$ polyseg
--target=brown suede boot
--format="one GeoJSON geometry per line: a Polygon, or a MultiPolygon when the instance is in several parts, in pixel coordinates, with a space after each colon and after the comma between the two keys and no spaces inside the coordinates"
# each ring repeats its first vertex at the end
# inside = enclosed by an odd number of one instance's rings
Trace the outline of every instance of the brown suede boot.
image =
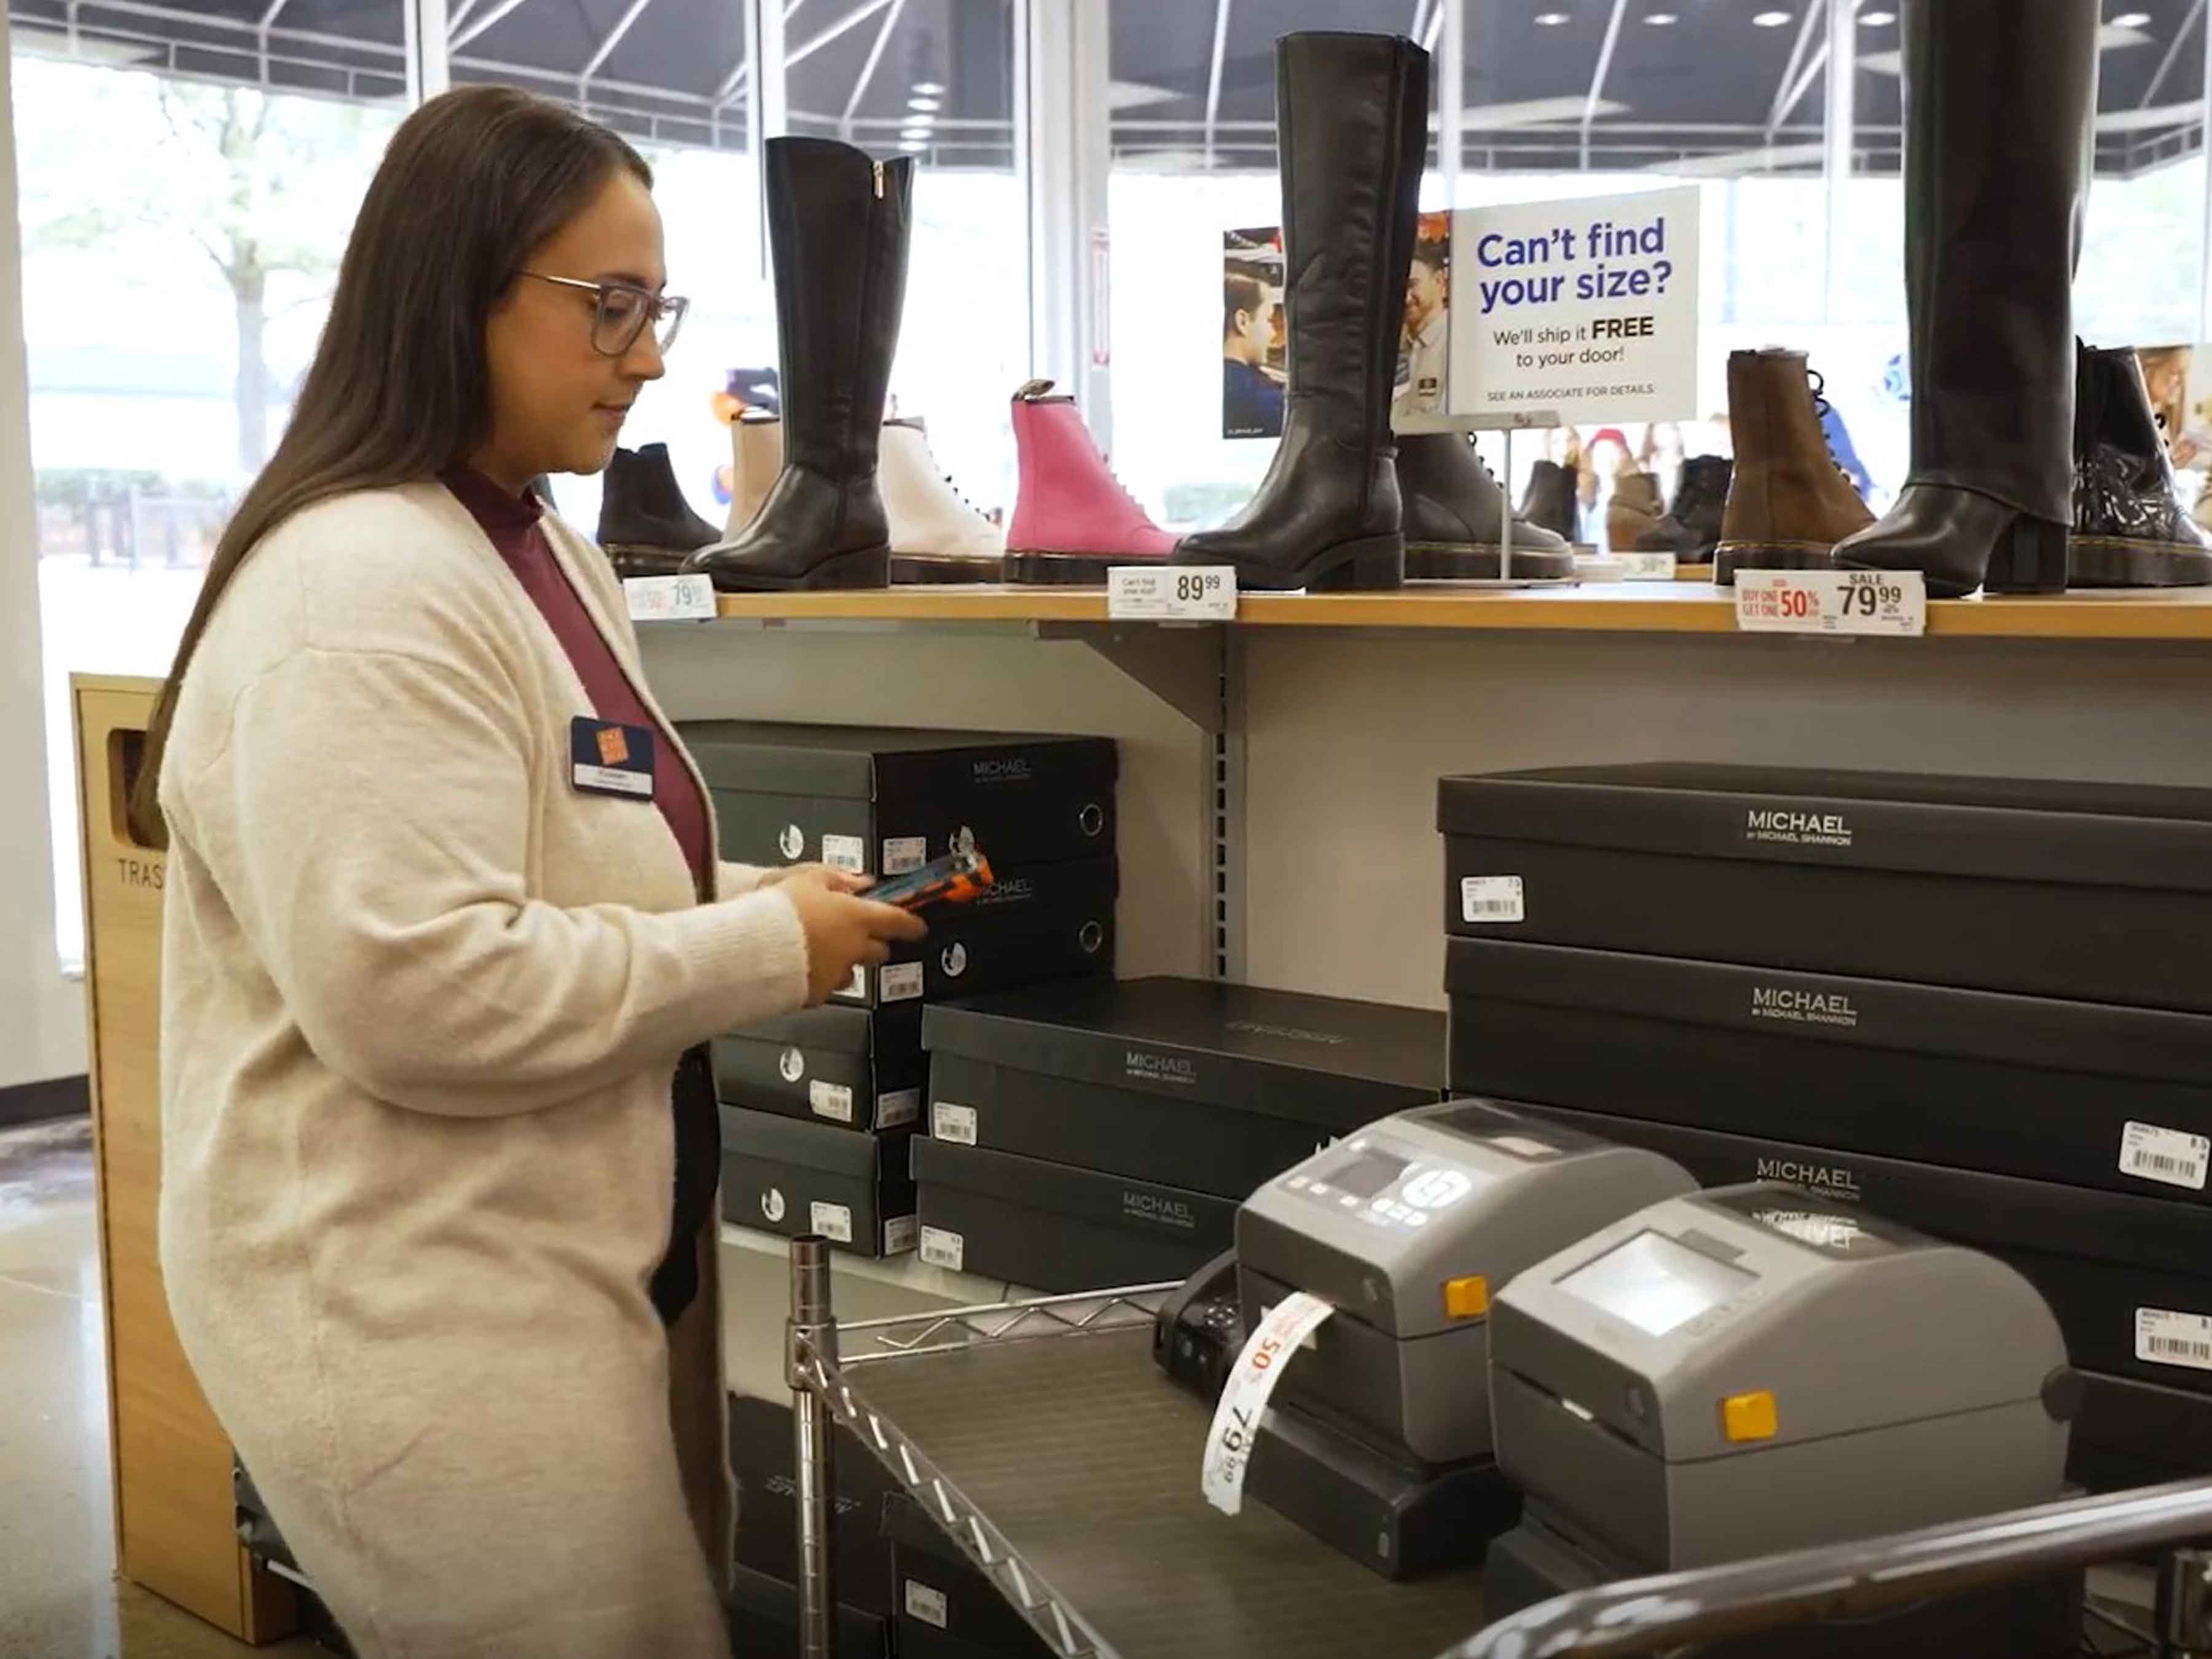
{"type": "Polygon", "coordinates": [[[1624,471],[1616,476],[1606,519],[1607,548],[1613,552],[1623,552],[1636,547],[1640,538],[1660,523],[1665,511],[1655,474],[1648,472],[1624,471]]]}
{"type": "Polygon", "coordinates": [[[1823,431],[1816,381],[1802,351],[1770,349],[1731,352],[1729,362],[1729,419],[1736,454],[1716,558],[1716,581],[1730,585],[1738,568],[1832,568],[1835,544],[1871,524],[1874,517],[1833,461],[1823,431]]]}

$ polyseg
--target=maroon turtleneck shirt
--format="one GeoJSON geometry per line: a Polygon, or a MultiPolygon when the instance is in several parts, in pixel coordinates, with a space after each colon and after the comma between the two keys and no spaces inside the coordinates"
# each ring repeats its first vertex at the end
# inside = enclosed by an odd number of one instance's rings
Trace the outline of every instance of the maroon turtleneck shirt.
{"type": "Polygon", "coordinates": [[[714,853],[709,842],[707,805],[690,769],[675,753],[675,738],[653,717],[556,559],[542,526],[543,506],[532,493],[514,496],[473,469],[456,467],[441,480],[471,514],[507,564],[565,652],[599,719],[653,730],[658,735],[653,800],[685,855],[702,896],[713,894],[714,853]]]}

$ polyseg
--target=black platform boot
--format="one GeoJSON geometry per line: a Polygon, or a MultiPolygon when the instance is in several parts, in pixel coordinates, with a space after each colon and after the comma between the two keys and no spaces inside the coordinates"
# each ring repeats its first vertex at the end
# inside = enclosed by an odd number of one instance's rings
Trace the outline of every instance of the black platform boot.
{"type": "Polygon", "coordinates": [[[718,540],[716,527],[690,509],[677,482],[665,444],[653,443],[633,452],[617,448],[605,471],[596,538],[622,577],[653,576],[678,574],[688,555],[718,540]]]}
{"type": "MultiPolygon", "coordinates": [[[[1399,435],[1395,466],[1406,547],[1407,580],[1495,580],[1501,575],[1501,542],[1506,499],[1503,489],[1463,434],[1449,432],[1399,435]]],[[[1576,574],[1571,550],[1562,538],[1516,514],[1511,532],[1511,574],[1516,577],[1549,580],[1571,579],[1576,574]]]]}
{"type": "Polygon", "coordinates": [[[2070,295],[2094,112],[2098,17],[2096,0],[2045,0],[2028,24],[2009,0],[1906,0],[1904,9],[1906,197],[1905,256],[1911,375],[1911,473],[1891,512],[1835,550],[1839,567],[1923,571],[1931,595],[2063,590],[2072,501],[2075,361],[2070,295]]]}
{"type": "Polygon", "coordinates": [[[1734,467],[1729,458],[1705,454],[1684,461],[1672,508],[1665,516],[1634,540],[1633,548],[1638,552],[1672,552],[1680,564],[1692,565],[1712,562],[1720,537],[1734,467]]]}
{"type": "Polygon", "coordinates": [[[2179,504],[2165,441],[2154,414],[2136,353],[2129,347],[2105,349],[2081,346],[2078,354],[2075,410],[2074,520],[2069,547],[2069,584],[2086,587],[2154,587],[2212,585],[2212,545],[2179,504]]]}
{"type": "Polygon", "coordinates": [[[1395,587],[1402,579],[1404,547],[1389,411],[1426,143],[1428,54],[1407,39],[1378,34],[1300,32],[1277,40],[1278,135],[1285,255],[1288,379],[1284,436],[1255,499],[1224,528],[1186,537],[1173,557],[1179,564],[1233,564],[1241,587],[1273,590],[1395,587]]]}
{"type": "Polygon", "coordinates": [[[858,149],[826,138],[780,137],[765,145],[767,195],[779,325],[784,467],[756,514],[737,538],[695,555],[685,568],[707,571],[720,591],[881,587],[889,582],[888,520],[876,480],[879,438],[906,284],[913,165],[910,157],[874,163],[858,149]]]}

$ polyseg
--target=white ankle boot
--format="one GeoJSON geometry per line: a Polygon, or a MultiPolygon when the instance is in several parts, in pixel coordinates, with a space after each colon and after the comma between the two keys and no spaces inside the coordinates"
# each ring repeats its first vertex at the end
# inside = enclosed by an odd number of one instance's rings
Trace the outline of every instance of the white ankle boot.
{"type": "MultiPolygon", "coordinates": [[[[977,583],[1000,580],[1004,532],[957,493],[936,464],[920,425],[905,420],[886,421],[881,432],[878,483],[884,502],[892,550],[891,580],[896,582],[977,583]]],[[[732,421],[732,496],[726,537],[733,540],[749,522],[783,468],[782,423],[774,417],[732,421]]]]}

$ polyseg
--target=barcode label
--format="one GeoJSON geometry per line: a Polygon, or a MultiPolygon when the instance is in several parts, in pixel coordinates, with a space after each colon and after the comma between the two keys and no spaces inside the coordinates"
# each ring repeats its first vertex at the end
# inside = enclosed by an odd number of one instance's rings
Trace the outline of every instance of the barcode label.
{"type": "Polygon", "coordinates": [[[964,1260],[964,1237],[958,1233],[923,1225],[920,1231],[919,1255],[924,1262],[955,1272],[963,1271],[964,1260]]]}
{"type": "Polygon", "coordinates": [[[975,1109],[951,1103],[937,1102],[933,1104],[932,1135],[938,1140],[971,1146],[977,1146],[978,1115],[975,1109]]]}
{"type": "Polygon", "coordinates": [[[2206,1189],[2208,1172],[2212,1172],[2212,1139],[2131,1120],[2124,1124],[2118,1166],[2121,1172],[2151,1181],[2201,1192],[2206,1189]]]}
{"type": "Polygon", "coordinates": [[[883,872],[887,877],[909,873],[922,867],[927,861],[928,843],[926,837],[887,837],[883,843],[883,872]]]}
{"type": "Polygon", "coordinates": [[[915,1217],[909,1215],[886,1218],[884,1222],[883,1233],[884,1252],[887,1256],[907,1253],[915,1249],[917,1239],[918,1222],[915,1217]]]}
{"type": "Polygon", "coordinates": [[[916,1088],[886,1092],[878,1097],[876,1126],[878,1129],[896,1127],[915,1122],[919,1119],[921,1108],[921,1091],[916,1088]]]}
{"type": "Polygon", "coordinates": [[[848,1124],[854,1121],[854,1091],[850,1086],[816,1079],[810,1085],[810,1108],[816,1115],[848,1124]]]}
{"type": "Polygon", "coordinates": [[[1461,884],[1462,918],[1466,923],[1517,923],[1525,921],[1523,881],[1519,876],[1465,877],[1461,884]]]}
{"type": "Polygon", "coordinates": [[[890,964],[881,969],[879,975],[879,995],[881,1002],[887,1003],[920,999],[925,993],[924,965],[918,963],[890,964]]]}
{"type": "Polygon", "coordinates": [[[949,1621],[949,1601],[942,1591],[908,1578],[904,1583],[904,1605],[908,1615],[939,1631],[946,1630],[949,1621]]]}
{"type": "Polygon", "coordinates": [[[2212,1371],[2212,1317],[2155,1308],[2137,1308],[2136,1315],[2136,1356],[2139,1361],[2212,1371]]]}
{"type": "Polygon", "coordinates": [[[835,1242],[849,1244],[854,1239],[852,1212],[848,1206],[816,1201],[810,1205],[811,1231],[835,1242]]]}
{"type": "Polygon", "coordinates": [[[854,874],[864,873],[866,861],[866,843],[864,837],[828,834],[822,836],[822,861],[830,867],[854,874]]]}

